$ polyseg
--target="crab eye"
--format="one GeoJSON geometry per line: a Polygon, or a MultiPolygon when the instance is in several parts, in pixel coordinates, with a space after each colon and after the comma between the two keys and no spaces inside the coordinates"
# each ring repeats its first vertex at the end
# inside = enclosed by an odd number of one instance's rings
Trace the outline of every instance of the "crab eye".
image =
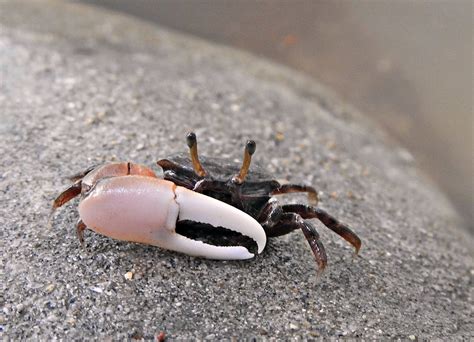
{"type": "Polygon", "coordinates": [[[255,152],[256,148],[256,144],[254,140],[248,140],[245,147],[243,163],[242,164],[239,174],[233,177],[233,182],[237,184],[242,184],[244,181],[248,173],[251,161],[251,157],[255,152]]]}
{"type": "Polygon", "coordinates": [[[197,140],[196,136],[194,132],[191,132],[187,134],[186,139],[187,144],[190,150],[190,153],[193,166],[195,173],[201,177],[205,177],[206,173],[199,160],[198,153],[197,144],[197,140]]]}
{"type": "Polygon", "coordinates": [[[187,134],[186,139],[187,144],[189,148],[193,148],[197,141],[196,136],[194,132],[191,132],[187,134]]]}
{"type": "Polygon", "coordinates": [[[253,155],[255,153],[256,149],[256,144],[254,140],[248,140],[246,144],[246,151],[247,151],[249,155],[253,155]]]}

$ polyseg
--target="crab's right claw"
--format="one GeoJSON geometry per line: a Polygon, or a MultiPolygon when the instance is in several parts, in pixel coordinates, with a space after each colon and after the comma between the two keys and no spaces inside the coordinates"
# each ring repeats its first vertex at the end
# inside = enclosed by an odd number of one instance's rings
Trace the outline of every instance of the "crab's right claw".
{"type": "MultiPolygon", "coordinates": [[[[262,252],[266,243],[266,235],[262,227],[254,218],[240,210],[223,202],[187,189],[183,187],[177,187],[175,191],[176,193],[176,201],[179,206],[179,216],[178,221],[188,220],[196,222],[209,224],[215,227],[222,227],[234,231],[251,238],[257,243],[258,249],[258,254],[262,252]]],[[[225,247],[211,245],[176,234],[177,238],[169,242],[175,248],[167,247],[187,254],[215,259],[226,259],[231,260],[252,258],[255,255],[251,253],[246,248],[241,246],[225,247]]]]}

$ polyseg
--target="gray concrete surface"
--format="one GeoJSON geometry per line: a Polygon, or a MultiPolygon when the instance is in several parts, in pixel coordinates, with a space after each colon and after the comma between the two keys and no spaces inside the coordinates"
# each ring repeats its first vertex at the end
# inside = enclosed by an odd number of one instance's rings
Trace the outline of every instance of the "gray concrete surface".
{"type": "MultiPolygon", "coordinates": [[[[314,338],[319,336],[416,339],[427,338],[473,338],[472,281],[474,270],[471,236],[459,228],[460,221],[442,195],[420,177],[409,154],[390,143],[376,127],[318,85],[289,70],[242,53],[171,33],[129,18],[75,4],[14,1],[0,4],[0,116],[0,173],[2,244],[2,338],[150,338],[164,330],[170,340],[240,338],[314,338]],[[53,230],[46,227],[51,199],[68,184],[64,177],[95,163],[116,160],[131,160],[151,165],[160,157],[186,148],[182,137],[191,128],[199,134],[202,154],[223,155],[239,158],[244,140],[251,137],[258,141],[256,159],[279,178],[314,184],[321,192],[322,206],[349,224],[360,234],[364,244],[359,258],[352,259],[350,247],[318,224],[329,258],[328,270],[317,280],[312,255],[302,235],[297,232],[271,241],[263,254],[248,262],[221,262],[198,259],[142,245],[113,241],[90,232],[86,236],[87,252],[82,251],[74,233],[77,200],[57,213],[53,230]]],[[[297,196],[286,200],[304,200],[297,196]]]]}

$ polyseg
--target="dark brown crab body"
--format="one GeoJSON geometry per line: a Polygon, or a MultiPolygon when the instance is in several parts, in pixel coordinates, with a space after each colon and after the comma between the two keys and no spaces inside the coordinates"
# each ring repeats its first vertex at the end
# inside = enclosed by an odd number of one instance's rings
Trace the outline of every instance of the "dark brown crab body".
{"type": "Polygon", "coordinates": [[[254,217],[258,215],[271,198],[271,193],[281,187],[280,183],[274,180],[259,167],[254,164],[243,183],[239,184],[233,181],[233,177],[240,172],[240,165],[231,160],[218,158],[205,157],[201,156],[200,161],[209,176],[201,177],[195,173],[192,162],[188,155],[183,153],[180,153],[158,161],[164,172],[164,178],[172,181],[176,184],[202,193],[215,198],[232,205],[254,217]]]}
{"type": "Polygon", "coordinates": [[[256,148],[255,141],[248,141],[245,148],[244,159],[242,166],[229,159],[204,157],[198,158],[196,137],[193,132],[187,135],[187,142],[191,152],[191,159],[185,154],[177,154],[158,161],[164,172],[164,179],[171,181],[177,185],[209,196],[231,205],[254,217],[262,226],[268,238],[287,234],[296,229],[301,229],[310,245],[321,271],[326,267],[327,259],[324,247],[315,228],[307,219],[317,218],[327,227],[332,230],[354,246],[357,254],[361,246],[361,240],[350,228],[343,224],[323,210],[316,206],[318,201],[317,192],[313,187],[295,184],[281,184],[275,180],[260,167],[255,165],[249,170],[251,158],[256,148]],[[293,192],[307,192],[311,205],[298,204],[280,205],[273,196],[293,192]]]}

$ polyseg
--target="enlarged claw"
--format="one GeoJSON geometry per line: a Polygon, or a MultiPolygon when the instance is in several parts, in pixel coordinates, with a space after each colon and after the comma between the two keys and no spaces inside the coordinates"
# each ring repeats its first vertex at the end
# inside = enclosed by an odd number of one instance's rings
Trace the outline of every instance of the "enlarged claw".
{"type": "Polygon", "coordinates": [[[248,259],[255,256],[242,246],[224,247],[211,245],[200,241],[193,240],[177,233],[175,229],[177,221],[191,221],[209,224],[215,227],[223,227],[240,233],[253,239],[258,244],[258,253],[262,252],[266,243],[266,235],[260,224],[249,215],[223,202],[178,186],[168,181],[151,177],[130,175],[101,179],[79,205],[79,212],[82,220],[87,227],[103,235],[117,239],[155,245],[166,249],[206,258],[227,260],[240,259],[248,259]]]}

